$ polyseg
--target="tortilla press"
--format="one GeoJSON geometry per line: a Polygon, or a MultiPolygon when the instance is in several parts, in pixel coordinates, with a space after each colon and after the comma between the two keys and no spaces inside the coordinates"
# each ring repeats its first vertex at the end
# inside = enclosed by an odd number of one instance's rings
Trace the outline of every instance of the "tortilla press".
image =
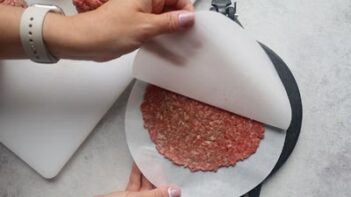
{"type": "Polygon", "coordinates": [[[301,100],[295,79],[286,65],[272,50],[259,43],[244,30],[237,19],[236,10],[236,4],[226,0],[221,1],[213,0],[211,11],[202,11],[196,12],[196,21],[193,28],[173,34],[164,35],[154,38],[141,47],[134,60],[133,75],[137,79],[128,101],[125,126],[127,142],[132,156],[139,168],[154,185],[159,186],[163,184],[174,183],[182,187],[185,196],[235,196],[241,196],[248,193],[250,197],[259,196],[260,185],[286,161],[296,143],[301,126],[302,113],[301,100]],[[221,168],[215,173],[191,173],[185,169],[175,166],[158,153],[145,130],[139,107],[142,102],[146,84],[152,84],[202,102],[263,123],[266,129],[265,136],[256,153],[249,158],[239,163],[233,168],[221,168]],[[202,187],[211,188],[205,192],[202,187]]]}
{"type": "MultiPolygon", "coordinates": [[[[292,111],[292,118],[291,123],[288,129],[283,148],[282,152],[274,168],[267,178],[266,180],[280,169],[284,164],[287,160],[291,154],[299,138],[301,128],[303,112],[301,98],[298,86],[294,77],[292,73],[287,65],[274,51],[264,44],[259,42],[259,43],[269,57],[273,64],[287,92],[291,107],[292,111]]],[[[218,12],[224,14],[242,27],[241,23],[239,22],[238,17],[236,13],[236,9],[237,5],[235,1],[233,4],[233,7],[231,7],[231,0],[212,0],[212,6],[209,10],[218,12]]],[[[259,197],[262,185],[264,181],[256,187],[247,194],[250,197],[259,197]]]]}

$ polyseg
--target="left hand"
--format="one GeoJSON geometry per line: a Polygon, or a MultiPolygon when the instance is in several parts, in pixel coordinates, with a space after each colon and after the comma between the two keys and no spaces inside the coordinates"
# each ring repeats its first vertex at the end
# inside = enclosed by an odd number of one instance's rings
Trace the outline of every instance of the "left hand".
{"type": "Polygon", "coordinates": [[[96,197],[180,197],[181,193],[180,189],[176,186],[165,186],[157,188],[150,183],[142,174],[138,168],[134,163],[133,165],[128,185],[127,186],[126,191],[115,192],[105,195],[101,195],[96,197]]]}

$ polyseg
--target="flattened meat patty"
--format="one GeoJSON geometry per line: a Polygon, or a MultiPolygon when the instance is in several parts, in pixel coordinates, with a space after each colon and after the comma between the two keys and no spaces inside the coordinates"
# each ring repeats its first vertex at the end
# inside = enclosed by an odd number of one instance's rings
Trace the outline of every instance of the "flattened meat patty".
{"type": "Polygon", "coordinates": [[[25,8],[27,7],[27,3],[23,0],[0,0],[0,4],[12,6],[25,8]]]}
{"type": "Polygon", "coordinates": [[[76,8],[79,13],[84,12],[90,11],[95,9],[99,7],[103,4],[109,0],[73,0],[73,4],[74,4],[76,8]]]}
{"type": "Polygon", "coordinates": [[[257,122],[191,99],[155,86],[149,86],[147,87],[141,107],[144,123],[144,127],[148,130],[151,140],[154,142],[159,153],[177,165],[188,167],[192,171],[215,171],[221,167],[227,167],[235,165],[239,161],[248,158],[251,154],[255,153],[264,134],[264,128],[262,124],[257,122]]]}

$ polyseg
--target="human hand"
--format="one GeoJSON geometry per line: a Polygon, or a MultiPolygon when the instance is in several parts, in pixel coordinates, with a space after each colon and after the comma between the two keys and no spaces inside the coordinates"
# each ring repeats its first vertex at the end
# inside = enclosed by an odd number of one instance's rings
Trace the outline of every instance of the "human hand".
{"type": "Polygon", "coordinates": [[[130,177],[129,182],[127,186],[126,191],[122,192],[116,192],[105,195],[101,195],[96,197],[180,197],[181,193],[179,188],[175,186],[155,188],[141,173],[137,166],[133,163],[132,171],[130,177]]]}
{"type": "Polygon", "coordinates": [[[99,61],[107,61],[118,57],[134,50],[141,46],[141,44],[155,36],[162,34],[175,32],[192,26],[194,22],[194,16],[192,3],[188,0],[110,0],[95,10],[69,17],[64,17],[53,14],[48,15],[44,25],[44,38],[51,52],[56,56],[61,58],[80,59],[85,59],[99,61]],[[63,34],[67,36],[59,36],[63,34]],[[49,21],[56,21],[55,23],[49,21]]]}

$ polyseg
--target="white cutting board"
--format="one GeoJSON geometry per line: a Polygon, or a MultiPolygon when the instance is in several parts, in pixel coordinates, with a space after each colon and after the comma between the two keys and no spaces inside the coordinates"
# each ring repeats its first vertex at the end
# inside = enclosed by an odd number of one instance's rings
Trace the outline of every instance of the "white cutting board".
{"type": "MultiPolygon", "coordinates": [[[[53,65],[37,64],[27,60],[0,61],[0,141],[42,176],[46,178],[51,178],[57,175],[58,173],[99,121],[108,110],[132,79],[132,69],[131,65],[134,58],[134,53],[106,63],[100,63],[85,61],[79,61],[63,60],[53,65]]],[[[76,11],[69,0],[65,1],[28,1],[29,3],[38,2],[46,2],[59,4],[67,13],[72,14],[76,11]]]]}
{"type": "Polygon", "coordinates": [[[57,65],[41,65],[26,61],[0,61],[0,142],[5,145],[45,178],[51,178],[56,175],[73,154],[129,83],[131,79],[131,64],[134,54],[106,63],[62,60],[57,65]]]}

